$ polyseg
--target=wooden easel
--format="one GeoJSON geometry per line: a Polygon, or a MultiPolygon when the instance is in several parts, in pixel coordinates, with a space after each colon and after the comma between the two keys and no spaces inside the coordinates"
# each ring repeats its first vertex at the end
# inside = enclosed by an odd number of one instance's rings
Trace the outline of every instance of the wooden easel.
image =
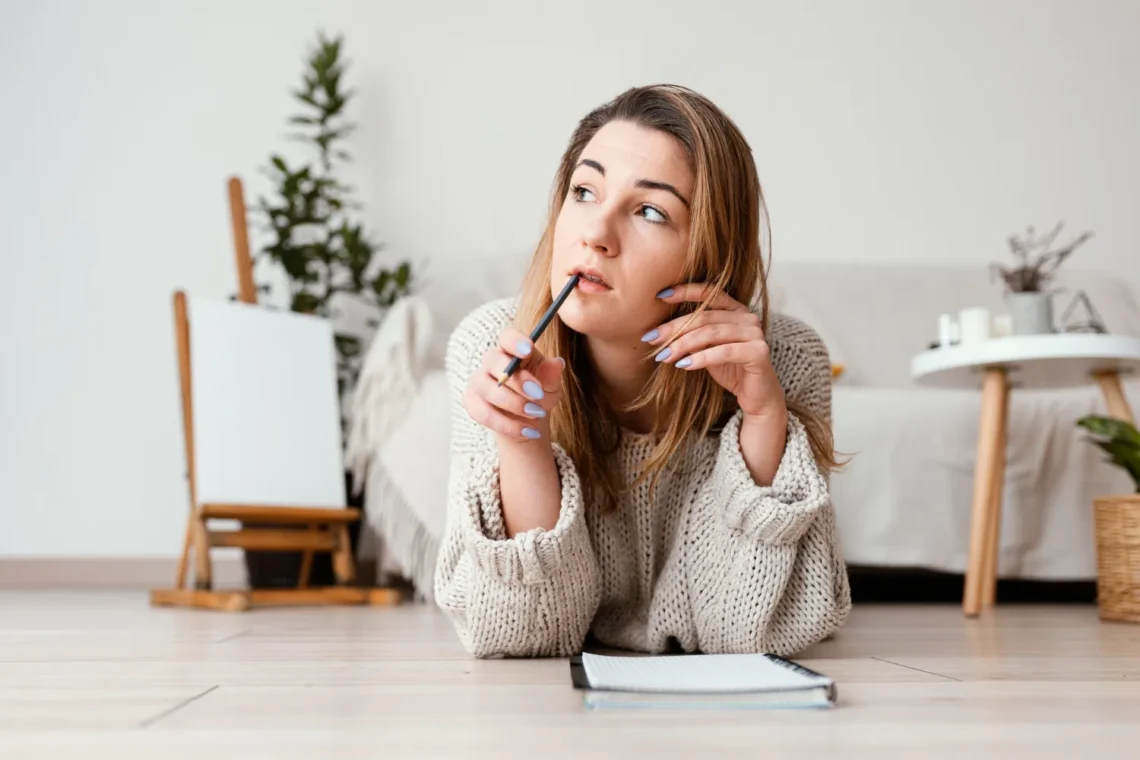
{"type": "MultiPolygon", "coordinates": [[[[348,526],[361,518],[356,508],[299,508],[295,506],[200,504],[197,497],[191,385],[190,329],[185,292],[175,292],[173,302],[180,384],[190,510],[174,589],[152,589],[149,601],[156,606],[185,606],[240,612],[259,605],[394,604],[400,601],[399,590],[384,588],[352,587],[355,571],[348,526]],[[215,590],[213,586],[210,549],[233,546],[248,551],[303,551],[297,588],[215,590]],[[337,586],[309,588],[313,556],[316,551],[331,551],[337,586]],[[210,529],[210,520],[241,520],[241,529],[224,531],[210,529]],[[193,556],[194,581],[192,589],[186,585],[191,552],[193,556]]],[[[257,304],[257,292],[253,279],[242,185],[237,177],[229,179],[229,197],[239,283],[239,301],[257,304]]]]}

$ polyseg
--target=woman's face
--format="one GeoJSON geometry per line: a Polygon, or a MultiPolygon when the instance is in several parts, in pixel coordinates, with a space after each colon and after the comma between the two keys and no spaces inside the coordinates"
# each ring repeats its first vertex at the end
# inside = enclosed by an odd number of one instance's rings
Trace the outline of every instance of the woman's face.
{"type": "Polygon", "coordinates": [[[601,128],[586,146],[571,177],[570,190],[556,221],[550,288],[556,296],[571,275],[579,271],[586,273],[558,313],[562,321],[577,332],[605,340],[635,340],[667,318],[671,308],[656,298],[658,292],[679,282],[689,246],[690,208],[694,179],[682,146],[670,135],[624,122],[612,122],[601,128]]]}

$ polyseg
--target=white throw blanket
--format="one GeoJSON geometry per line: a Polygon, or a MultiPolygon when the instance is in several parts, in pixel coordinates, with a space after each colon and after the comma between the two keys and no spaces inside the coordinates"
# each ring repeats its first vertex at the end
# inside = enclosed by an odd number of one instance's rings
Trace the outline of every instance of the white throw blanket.
{"type": "Polygon", "coordinates": [[[361,554],[378,556],[381,570],[394,569],[412,581],[421,595],[430,598],[435,556],[442,533],[445,508],[449,437],[446,382],[442,373],[447,336],[437,329],[431,310],[422,296],[403,297],[389,310],[367,350],[351,404],[345,465],[352,471],[356,489],[365,488],[365,516],[369,530],[364,531],[361,554]]]}
{"type": "Polygon", "coordinates": [[[398,424],[405,418],[423,377],[430,368],[442,368],[443,355],[434,340],[431,309],[423,298],[412,295],[398,300],[387,313],[366,352],[351,404],[349,432],[345,457],[358,488],[363,484],[363,477],[373,456],[384,444],[398,424]]]}

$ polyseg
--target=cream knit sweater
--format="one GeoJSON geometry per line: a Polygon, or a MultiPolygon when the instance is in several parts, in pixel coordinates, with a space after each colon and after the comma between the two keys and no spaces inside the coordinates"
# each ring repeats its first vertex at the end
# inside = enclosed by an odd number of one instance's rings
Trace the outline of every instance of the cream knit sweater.
{"type": "MultiPolygon", "coordinates": [[[[646,483],[627,495],[620,507],[605,514],[586,503],[575,466],[557,442],[553,446],[562,486],[560,517],[552,531],[537,528],[508,539],[501,510],[495,434],[472,421],[462,406],[461,397],[482,356],[514,316],[513,301],[501,300],[483,305],[464,318],[450,338],[446,360],[453,418],[448,513],[434,580],[435,601],[453,622],[466,649],[474,656],[567,656],[580,651],[588,634],[605,646],[649,652],[679,651],[713,653],[768,652],[788,656],[829,635],[843,624],[850,609],[850,593],[825,477],[816,467],[802,423],[791,415],[785,453],[771,487],[757,486],[748,471],[738,443],[740,412],[716,435],[710,435],[659,482],[652,500],[646,483]]],[[[773,362],[786,393],[830,420],[830,366],[826,349],[813,330],[788,317],[773,314],[768,337],[773,362]]],[[[638,463],[653,449],[650,436],[625,435],[619,454],[626,484],[636,478],[638,463]]]]}

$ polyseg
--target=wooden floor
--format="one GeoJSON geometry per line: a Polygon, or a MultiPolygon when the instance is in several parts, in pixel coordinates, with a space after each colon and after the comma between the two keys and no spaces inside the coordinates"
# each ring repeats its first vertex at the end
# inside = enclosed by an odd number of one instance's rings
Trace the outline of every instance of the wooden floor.
{"type": "Polygon", "coordinates": [[[0,596],[0,758],[67,757],[160,758],[366,758],[421,757],[552,758],[882,757],[1057,758],[1076,750],[1095,757],[1140,758],[1140,625],[1100,623],[1092,606],[1042,607],[1005,606],[974,621],[963,620],[958,606],[857,606],[846,630],[798,659],[838,679],[839,706],[831,711],[588,713],[571,687],[565,660],[474,661],[465,655],[447,621],[429,607],[262,610],[239,614],[148,608],[145,594],[59,594],[2,592],[0,596]]]}

